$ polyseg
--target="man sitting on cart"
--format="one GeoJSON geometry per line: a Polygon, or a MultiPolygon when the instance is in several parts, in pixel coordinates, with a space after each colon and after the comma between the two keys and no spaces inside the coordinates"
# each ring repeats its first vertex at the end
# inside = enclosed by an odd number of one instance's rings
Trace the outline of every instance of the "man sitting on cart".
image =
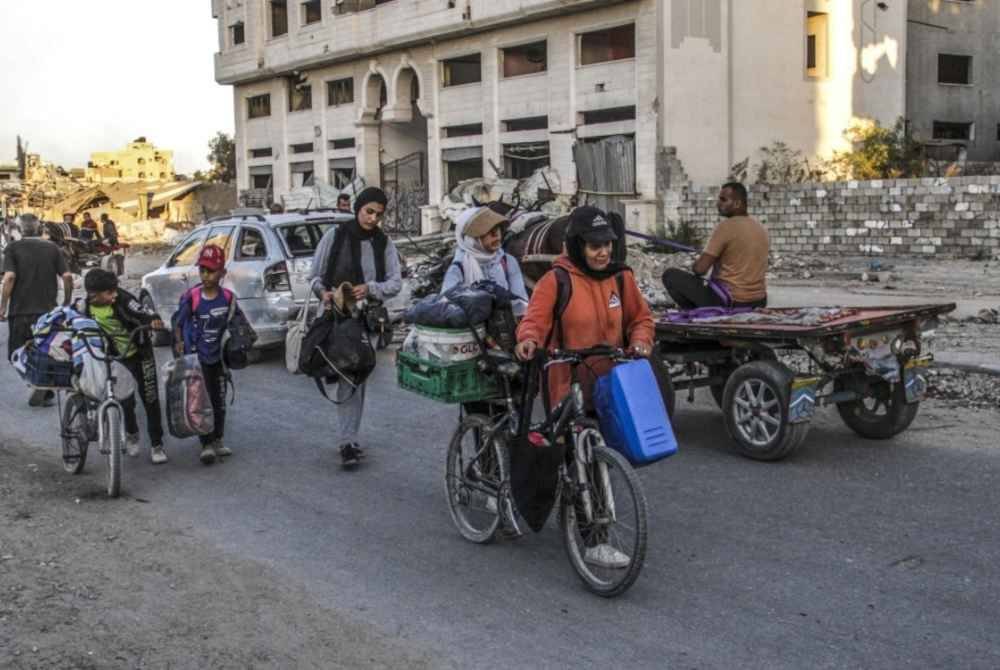
{"type": "Polygon", "coordinates": [[[714,230],[708,244],[692,267],[693,273],[672,267],[663,273],[662,280],[668,293],[680,309],[687,310],[703,307],[748,308],[766,307],[767,303],[766,272],[768,267],[769,239],[767,230],[757,221],[747,214],[748,194],[744,184],[730,181],[721,188],[718,201],[718,212],[724,219],[714,230]],[[705,277],[712,270],[711,278],[705,277]]]}

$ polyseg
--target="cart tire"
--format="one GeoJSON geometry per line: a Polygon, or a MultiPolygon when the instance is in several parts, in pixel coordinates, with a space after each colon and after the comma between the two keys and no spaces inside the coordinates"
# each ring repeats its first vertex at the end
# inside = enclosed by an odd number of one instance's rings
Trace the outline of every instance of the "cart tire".
{"type": "Polygon", "coordinates": [[[754,361],[738,367],[728,379],[723,396],[723,407],[726,429],[735,442],[741,454],[753,460],[766,461],[775,461],[785,458],[801,445],[809,429],[809,422],[793,424],[788,422],[788,411],[792,373],[783,365],[775,361],[754,361]]]}
{"type": "MultiPolygon", "coordinates": [[[[732,363],[724,363],[709,366],[709,375],[723,377],[726,381],[739,366],[732,363]]],[[[776,355],[773,350],[765,347],[761,347],[754,350],[753,355],[753,360],[758,361],[770,361],[775,362],[778,360],[776,355]]],[[[711,394],[717,405],[721,409],[724,407],[723,400],[726,383],[724,382],[719,385],[714,385],[709,387],[711,394]]]]}
{"type": "Polygon", "coordinates": [[[676,395],[671,376],[669,366],[664,362],[662,358],[656,355],[651,355],[649,359],[652,369],[656,378],[663,402],[669,419],[673,420],[676,401],[676,395]]]}
{"type": "MultiPolygon", "coordinates": [[[[892,385],[880,379],[869,386],[871,393],[862,399],[837,403],[837,410],[845,424],[861,437],[869,439],[882,440],[889,439],[907,429],[915,419],[919,409],[919,403],[906,403],[904,383],[892,385]]],[[[839,390],[840,384],[835,384],[835,389],[839,390]]]]}

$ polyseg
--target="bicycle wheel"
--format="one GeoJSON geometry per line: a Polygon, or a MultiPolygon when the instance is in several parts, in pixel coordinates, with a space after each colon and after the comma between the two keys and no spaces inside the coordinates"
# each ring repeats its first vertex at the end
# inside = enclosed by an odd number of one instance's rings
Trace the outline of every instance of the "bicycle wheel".
{"type": "Polygon", "coordinates": [[[471,414],[461,421],[451,440],[447,455],[445,488],[449,511],[455,525],[463,537],[472,542],[483,544],[493,541],[501,523],[501,498],[499,494],[502,484],[508,480],[508,467],[506,450],[498,440],[492,440],[484,449],[483,440],[492,428],[489,419],[483,415],[471,414]]]}
{"type": "Polygon", "coordinates": [[[119,497],[121,490],[122,468],[123,464],[122,454],[125,447],[123,416],[120,408],[112,405],[107,407],[101,415],[103,434],[102,453],[106,453],[108,460],[108,483],[107,490],[109,497],[115,498],[119,497]]]}
{"type": "Polygon", "coordinates": [[[68,396],[64,405],[61,420],[61,433],[63,466],[65,471],[75,475],[80,473],[84,470],[89,442],[89,431],[86,400],[81,394],[73,393],[68,396]]]}
{"type": "Polygon", "coordinates": [[[586,481],[580,482],[575,459],[569,466],[570,487],[563,490],[560,511],[564,541],[571,565],[589,590],[603,597],[614,597],[622,594],[635,582],[643,566],[647,540],[647,517],[646,500],[636,473],[624,457],[607,447],[596,422],[588,420],[577,424],[580,428],[575,440],[588,444],[592,459],[584,467],[586,481]],[[583,493],[590,492],[592,514],[588,521],[583,493]]]}

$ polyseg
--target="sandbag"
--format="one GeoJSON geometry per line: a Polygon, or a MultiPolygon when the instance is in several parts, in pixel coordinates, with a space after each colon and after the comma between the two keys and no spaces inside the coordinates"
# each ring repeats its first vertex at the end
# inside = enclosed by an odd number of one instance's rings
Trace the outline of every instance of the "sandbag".
{"type": "Polygon", "coordinates": [[[203,371],[196,353],[166,362],[163,371],[166,381],[166,409],[169,431],[172,436],[183,439],[196,436],[209,435],[214,432],[214,414],[203,371]]]}

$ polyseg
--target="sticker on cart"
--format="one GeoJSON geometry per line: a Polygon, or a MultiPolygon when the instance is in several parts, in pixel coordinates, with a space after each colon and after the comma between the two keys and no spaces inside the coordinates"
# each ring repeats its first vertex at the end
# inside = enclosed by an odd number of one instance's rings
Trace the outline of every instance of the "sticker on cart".
{"type": "Polygon", "coordinates": [[[914,403],[919,402],[924,399],[927,389],[927,370],[931,362],[930,357],[910,360],[905,366],[903,376],[906,400],[907,403],[914,403]]]}
{"type": "Polygon", "coordinates": [[[809,421],[813,418],[816,408],[816,398],[821,378],[815,377],[808,378],[797,378],[792,381],[789,408],[789,423],[800,423],[809,421]]]}

